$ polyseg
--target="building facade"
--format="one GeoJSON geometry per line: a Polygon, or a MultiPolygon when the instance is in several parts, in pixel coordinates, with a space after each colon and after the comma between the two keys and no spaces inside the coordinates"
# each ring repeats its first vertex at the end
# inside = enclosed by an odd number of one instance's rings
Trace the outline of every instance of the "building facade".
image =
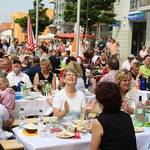
{"type": "Polygon", "coordinates": [[[18,19],[23,18],[21,17],[27,16],[27,13],[23,12],[14,12],[16,13],[12,13],[11,16],[11,24],[12,28],[11,26],[12,30],[12,39],[17,37],[19,40],[19,42],[25,41],[25,33],[22,28],[21,28],[19,24],[15,23],[15,20],[18,19]]]}
{"type": "Polygon", "coordinates": [[[54,4],[54,21],[53,25],[55,25],[56,26],[58,30],[63,30],[63,28],[62,28],[64,23],[63,14],[64,10],[64,6],[65,0],[49,0],[49,3],[54,4]]]}
{"type": "Polygon", "coordinates": [[[11,23],[7,22],[3,23],[1,23],[0,26],[0,39],[5,39],[9,42],[10,42],[12,38],[12,34],[11,23]]]}
{"type": "Polygon", "coordinates": [[[114,11],[116,15],[115,20],[117,21],[116,22],[113,27],[113,37],[119,41],[120,45],[120,54],[121,60],[122,60],[126,59],[129,54],[131,53],[135,55],[139,55],[139,51],[142,47],[142,45],[146,45],[148,48],[150,45],[150,0],[116,0],[116,1],[114,4],[114,11]]]}
{"type": "Polygon", "coordinates": [[[57,32],[60,33],[68,32],[72,32],[74,27],[74,23],[70,22],[65,22],[64,20],[63,13],[64,15],[65,4],[65,0],[49,0],[49,3],[54,4],[54,11],[55,9],[54,16],[54,23],[53,23],[57,28],[57,32]]]}

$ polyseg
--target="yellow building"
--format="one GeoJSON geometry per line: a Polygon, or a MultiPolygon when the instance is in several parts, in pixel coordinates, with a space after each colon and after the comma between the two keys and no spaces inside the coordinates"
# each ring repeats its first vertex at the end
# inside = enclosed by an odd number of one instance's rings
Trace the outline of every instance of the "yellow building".
{"type": "MultiPolygon", "coordinates": [[[[51,9],[49,8],[46,13],[49,18],[52,19],[54,18],[54,9],[51,9]]],[[[45,35],[49,33],[50,32],[49,27],[46,27],[45,31],[41,34],[44,35],[45,35]]]]}
{"type": "MultiPolygon", "coordinates": [[[[25,34],[19,24],[15,23],[15,19],[17,19],[18,17],[18,19],[23,17],[28,15],[26,14],[28,13],[22,12],[16,12],[12,14],[11,17],[11,27],[13,32],[12,33],[13,35],[12,36],[13,38],[17,37],[19,40],[19,42],[25,41],[25,34]]],[[[48,9],[47,11],[47,15],[51,20],[53,18],[54,14],[54,10],[52,9],[48,9]]],[[[45,30],[43,33],[44,35],[49,33],[49,29],[47,26],[45,30]]]]}
{"type": "Polygon", "coordinates": [[[19,40],[19,42],[25,41],[25,34],[19,24],[15,23],[15,20],[18,19],[23,18],[21,17],[27,16],[27,13],[21,12],[16,12],[12,14],[11,17],[11,27],[13,32],[12,33],[13,35],[12,36],[13,38],[17,37],[19,40]]]}

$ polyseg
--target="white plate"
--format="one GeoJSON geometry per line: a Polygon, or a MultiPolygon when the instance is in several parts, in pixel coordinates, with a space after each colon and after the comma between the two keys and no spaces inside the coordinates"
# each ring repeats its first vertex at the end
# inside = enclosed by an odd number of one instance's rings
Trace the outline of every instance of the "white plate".
{"type": "Polygon", "coordinates": [[[64,131],[56,133],[56,137],[65,139],[74,137],[75,135],[75,133],[70,132],[66,131],[68,132],[62,132],[64,131]]]}
{"type": "Polygon", "coordinates": [[[34,124],[30,123],[23,125],[23,128],[27,130],[34,131],[36,131],[38,128],[38,126],[34,124]]]}
{"type": "Polygon", "coordinates": [[[135,127],[135,129],[134,127],[135,133],[139,133],[144,132],[144,128],[140,127],[135,127]]]}

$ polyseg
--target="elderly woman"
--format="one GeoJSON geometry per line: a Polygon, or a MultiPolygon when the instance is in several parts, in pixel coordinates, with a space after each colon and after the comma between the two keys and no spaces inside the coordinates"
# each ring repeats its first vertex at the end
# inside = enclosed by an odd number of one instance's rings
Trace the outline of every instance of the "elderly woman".
{"type": "Polygon", "coordinates": [[[35,91],[38,91],[39,89],[40,84],[41,82],[45,82],[45,81],[50,84],[51,84],[52,89],[55,90],[56,88],[56,76],[50,71],[51,69],[51,64],[49,60],[47,59],[43,59],[43,61],[42,59],[40,63],[41,71],[37,73],[36,72],[34,79],[34,83],[35,91]]]}
{"type": "Polygon", "coordinates": [[[54,116],[58,116],[56,117],[60,118],[72,116],[76,118],[78,118],[80,115],[81,110],[85,107],[86,102],[84,93],[78,90],[77,91],[75,87],[77,80],[77,76],[76,72],[72,69],[69,68],[64,71],[64,79],[65,85],[63,89],[58,92],[54,98],[53,103],[53,108],[54,116]]]}
{"type": "Polygon", "coordinates": [[[91,150],[99,150],[99,149],[103,150],[107,149],[108,150],[137,150],[136,145],[136,141],[133,124],[132,125],[132,120],[128,114],[120,110],[121,108],[122,99],[121,96],[120,91],[118,87],[115,83],[109,82],[102,82],[97,85],[96,90],[96,98],[98,102],[98,103],[103,105],[103,111],[97,118],[93,120],[92,125],[92,133],[91,150]]]}
{"type": "Polygon", "coordinates": [[[119,70],[116,75],[116,79],[115,82],[117,85],[119,87],[122,98],[122,110],[123,110],[129,113],[129,114],[133,114],[134,113],[134,109],[131,105],[130,103],[129,105],[129,99],[133,98],[132,96],[131,98],[131,93],[129,91],[131,86],[132,76],[130,72],[131,71],[125,70],[119,70]]]}

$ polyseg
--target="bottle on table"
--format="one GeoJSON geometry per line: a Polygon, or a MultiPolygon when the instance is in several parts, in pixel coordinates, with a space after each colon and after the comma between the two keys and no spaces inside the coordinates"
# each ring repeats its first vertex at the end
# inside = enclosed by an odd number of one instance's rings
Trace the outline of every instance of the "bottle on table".
{"type": "Polygon", "coordinates": [[[27,86],[24,82],[21,87],[21,91],[23,96],[26,97],[27,95],[27,86]]]}
{"type": "Polygon", "coordinates": [[[142,96],[139,96],[139,100],[137,104],[136,103],[135,116],[135,120],[134,125],[138,127],[140,127],[144,126],[145,115],[144,112],[144,105],[142,101],[142,96]]]}
{"type": "Polygon", "coordinates": [[[23,83],[21,80],[18,84],[18,91],[21,92],[21,88],[23,83]]]}
{"type": "Polygon", "coordinates": [[[150,75],[147,80],[147,90],[150,91],[150,75]]]}
{"type": "Polygon", "coordinates": [[[37,122],[38,126],[38,135],[41,136],[43,135],[43,131],[44,123],[43,111],[41,110],[39,110],[38,119],[38,124],[37,122]]]}
{"type": "Polygon", "coordinates": [[[85,113],[85,109],[83,108],[81,108],[80,116],[80,120],[83,121],[85,120],[85,116],[86,114],[85,113]]]}
{"type": "Polygon", "coordinates": [[[19,128],[23,128],[23,126],[25,123],[25,117],[24,108],[21,108],[19,114],[19,128]]]}
{"type": "Polygon", "coordinates": [[[147,79],[145,77],[141,76],[140,77],[140,81],[139,79],[140,83],[140,90],[147,90],[147,79]]]}
{"type": "Polygon", "coordinates": [[[51,93],[51,86],[48,82],[45,87],[46,96],[49,96],[51,93]]]}

